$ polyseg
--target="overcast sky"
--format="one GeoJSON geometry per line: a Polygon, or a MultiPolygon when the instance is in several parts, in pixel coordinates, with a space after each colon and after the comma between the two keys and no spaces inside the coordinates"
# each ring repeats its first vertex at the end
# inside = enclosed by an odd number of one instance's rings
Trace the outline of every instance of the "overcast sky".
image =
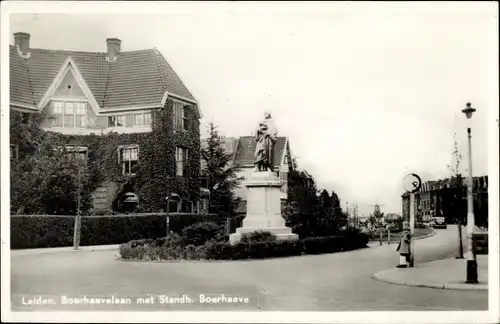
{"type": "Polygon", "coordinates": [[[472,120],[474,175],[485,175],[488,170],[488,109],[492,106],[489,80],[496,71],[491,67],[494,35],[492,25],[495,21],[491,6],[451,3],[439,7],[423,3],[410,5],[379,3],[290,3],[281,5],[274,3],[216,3],[202,5],[190,4],[164,7],[154,15],[148,14],[57,14],[11,15],[11,33],[20,31],[31,33],[31,47],[105,52],[107,36],[122,39],[122,51],[128,51],[155,47],[160,50],[199,102],[204,118],[201,123],[215,122],[225,136],[251,135],[266,110],[271,112],[281,136],[289,136],[292,151],[301,166],[314,176],[319,187],[337,191],[343,203],[358,204],[360,214],[368,214],[373,208],[370,204],[380,203],[384,212],[401,212],[402,179],[409,171],[421,174],[424,180],[433,180],[451,175],[446,166],[452,162],[453,136],[456,132],[461,152],[466,155],[466,122],[461,110],[469,100],[477,110],[472,120]]]}

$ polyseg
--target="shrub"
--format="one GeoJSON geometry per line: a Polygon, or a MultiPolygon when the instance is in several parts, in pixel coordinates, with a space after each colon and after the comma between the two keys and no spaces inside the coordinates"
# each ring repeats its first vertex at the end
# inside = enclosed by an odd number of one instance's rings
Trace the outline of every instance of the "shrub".
{"type": "MultiPolygon", "coordinates": [[[[136,215],[124,216],[90,216],[82,217],[81,224],[81,246],[94,245],[119,244],[139,239],[155,239],[165,237],[166,229],[166,220],[164,215],[140,216],[136,215]]],[[[59,217],[47,215],[40,216],[11,216],[11,249],[39,248],[72,246],[73,240],[75,217],[59,217]]],[[[170,231],[180,234],[185,227],[204,219],[212,219],[217,222],[220,217],[213,215],[194,215],[170,216],[170,231]]]]}
{"type": "Polygon", "coordinates": [[[186,243],[187,244],[191,244],[195,246],[203,245],[206,242],[213,239],[220,240],[224,240],[224,227],[214,222],[210,221],[205,221],[193,224],[183,229],[182,234],[186,243]]]}
{"type": "Polygon", "coordinates": [[[240,243],[244,243],[267,242],[272,241],[276,241],[277,239],[276,235],[268,231],[258,230],[260,231],[256,231],[248,233],[244,233],[241,237],[240,243]]]}
{"type": "Polygon", "coordinates": [[[157,258],[167,260],[176,260],[180,259],[191,260],[195,259],[200,260],[204,259],[209,260],[229,260],[256,259],[276,257],[297,256],[304,254],[313,254],[330,253],[350,250],[365,247],[368,242],[368,235],[352,232],[347,232],[342,235],[323,237],[312,237],[299,240],[289,240],[245,241],[232,245],[228,242],[218,241],[214,239],[206,241],[203,245],[196,246],[192,245],[172,244],[155,245],[146,240],[141,241],[143,245],[132,248],[130,242],[124,245],[129,247],[124,247],[120,249],[120,254],[123,259],[131,259],[140,258],[150,260],[157,258]],[[150,253],[146,258],[145,253],[150,253]],[[138,250],[135,252],[128,249],[138,250]]]}

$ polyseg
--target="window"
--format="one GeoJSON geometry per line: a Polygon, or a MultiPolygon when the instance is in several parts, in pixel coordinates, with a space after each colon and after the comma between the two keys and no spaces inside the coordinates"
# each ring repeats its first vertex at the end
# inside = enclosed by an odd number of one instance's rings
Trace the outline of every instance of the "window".
{"type": "Polygon", "coordinates": [[[74,112],[75,114],[74,107],[74,103],[70,102],[66,102],[65,105],[64,114],[64,118],[63,127],[69,128],[73,128],[75,124],[74,121],[75,117],[74,112]]]}
{"type": "Polygon", "coordinates": [[[16,145],[11,144],[10,147],[10,160],[17,160],[18,158],[18,146],[16,145]]]}
{"type": "Polygon", "coordinates": [[[76,128],[86,128],[86,103],[82,102],[72,102],[52,101],[53,115],[53,127],[76,128]]]}
{"type": "Polygon", "coordinates": [[[208,188],[208,178],[206,177],[200,177],[200,186],[203,188],[208,188]]]}
{"type": "Polygon", "coordinates": [[[30,114],[28,113],[24,113],[23,111],[22,116],[22,124],[26,124],[25,125],[29,124],[30,118],[30,114]]]}
{"type": "Polygon", "coordinates": [[[75,124],[77,128],[85,128],[86,126],[85,121],[86,111],[86,107],[85,103],[78,102],[77,104],[76,102],[75,119],[75,124]]]}
{"type": "Polygon", "coordinates": [[[108,127],[124,127],[125,125],[125,115],[116,115],[114,116],[109,116],[108,119],[108,127]]]}
{"type": "Polygon", "coordinates": [[[151,125],[151,113],[147,112],[149,113],[140,113],[134,114],[134,126],[140,126],[151,125]]]}
{"type": "Polygon", "coordinates": [[[144,125],[144,116],[141,112],[141,114],[135,114],[134,117],[134,125],[136,126],[140,126],[144,125]]]}
{"type": "Polygon", "coordinates": [[[65,154],[72,159],[76,161],[87,161],[87,151],[88,151],[87,147],[79,146],[66,146],[66,152],[65,154]]]}
{"type": "Polygon", "coordinates": [[[151,125],[152,123],[151,113],[144,113],[144,124],[147,125],[151,125]]]}
{"type": "Polygon", "coordinates": [[[187,119],[185,115],[184,105],[182,103],[174,101],[173,106],[173,113],[174,119],[173,117],[174,125],[174,129],[177,130],[186,130],[187,128],[187,119]]]}
{"type": "Polygon", "coordinates": [[[63,103],[61,102],[53,102],[53,126],[56,127],[62,127],[63,123],[63,103]]]}
{"type": "Polygon", "coordinates": [[[185,167],[187,162],[187,158],[188,152],[186,148],[178,147],[176,149],[176,175],[179,176],[183,176],[185,167]]]}
{"type": "Polygon", "coordinates": [[[138,156],[139,146],[128,146],[126,147],[119,147],[119,161],[122,165],[122,173],[125,175],[134,175],[137,173],[138,165],[138,156]]]}

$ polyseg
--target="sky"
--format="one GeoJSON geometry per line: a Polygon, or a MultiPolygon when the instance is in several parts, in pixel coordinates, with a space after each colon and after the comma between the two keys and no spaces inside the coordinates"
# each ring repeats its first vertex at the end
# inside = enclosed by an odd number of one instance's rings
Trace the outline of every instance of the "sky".
{"type": "MultiPolygon", "coordinates": [[[[313,175],[319,188],[336,191],[344,205],[358,205],[359,215],[370,213],[377,202],[383,211],[400,213],[404,177],[411,172],[417,173],[426,181],[450,176],[454,136],[464,157],[461,163],[462,172],[467,171],[467,124],[472,128],[473,175],[486,175],[488,171],[488,122],[493,105],[491,81],[498,73],[491,65],[495,48],[493,28],[498,18],[490,5],[469,3],[430,4],[348,3],[255,3],[215,2],[210,3],[158,4],[152,9],[144,5],[112,14],[96,7],[78,14],[69,13],[49,14],[47,7],[33,13],[10,16],[10,34],[21,31],[31,33],[31,47],[39,48],[106,52],[106,38],[116,37],[122,40],[122,52],[156,47],[163,54],[200,104],[204,138],[207,123],[214,121],[222,135],[233,137],[251,135],[266,111],[271,112],[280,135],[289,137],[292,153],[298,157],[299,166],[313,175]],[[478,110],[468,124],[462,112],[467,101],[478,110]]],[[[61,13],[71,9],[59,7],[61,13]]]]}

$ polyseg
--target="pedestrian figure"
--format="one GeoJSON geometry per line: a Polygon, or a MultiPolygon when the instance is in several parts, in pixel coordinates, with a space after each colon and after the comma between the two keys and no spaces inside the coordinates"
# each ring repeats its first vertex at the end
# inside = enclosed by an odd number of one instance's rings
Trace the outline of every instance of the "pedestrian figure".
{"type": "Polygon", "coordinates": [[[406,222],[403,225],[403,232],[399,243],[396,251],[400,253],[400,259],[399,264],[396,268],[404,268],[409,267],[410,259],[410,244],[411,236],[409,228],[409,224],[410,223],[406,222]]]}

